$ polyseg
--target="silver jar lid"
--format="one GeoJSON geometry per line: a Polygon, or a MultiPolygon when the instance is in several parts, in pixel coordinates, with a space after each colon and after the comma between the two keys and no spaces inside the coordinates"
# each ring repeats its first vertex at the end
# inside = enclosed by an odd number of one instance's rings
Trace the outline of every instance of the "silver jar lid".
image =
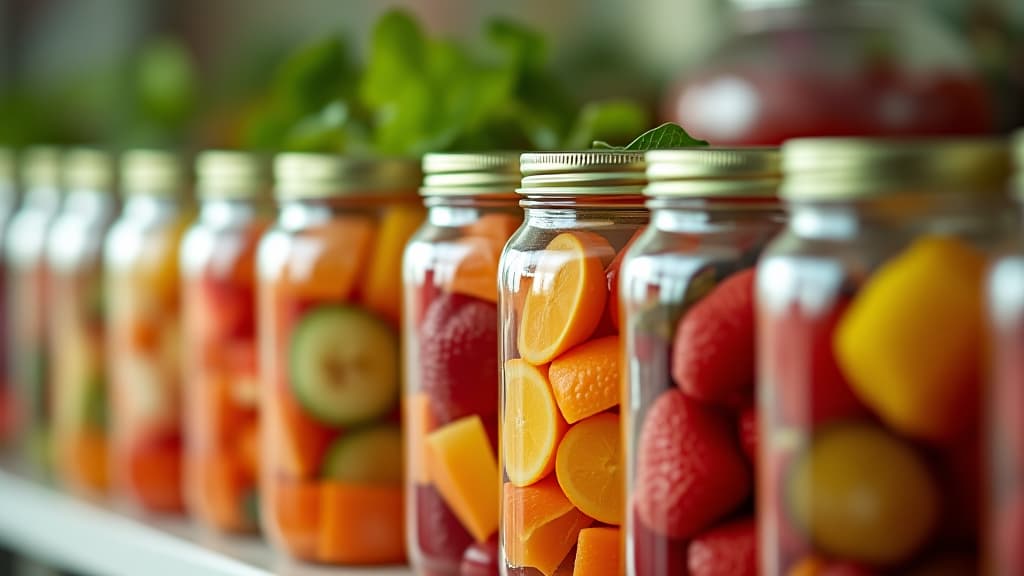
{"type": "Polygon", "coordinates": [[[422,166],[424,178],[420,193],[425,196],[446,196],[513,195],[520,181],[520,152],[495,152],[451,153],[432,153],[424,156],[422,166]]]}
{"type": "Polygon", "coordinates": [[[271,164],[267,157],[256,153],[222,150],[209,150],[199,154],[196,160],[197,190],[200,200],[228,199],[241,200],[261,198],[268,195],[271,179],[271,164]]]}
{"type": "Polygon", "coordinates": [[[421,163],[416,159],[401,157],[359,157],[312,153],[281,153],[274,160],[275,197],[279,200],[327,199],[348,196],[397,196],[415,194],[419,187],[422,179],[421,163]]]}
{"type": "Polygon", "coordinates": [[[644,153],[639,151],[594,150],[589,151],[526,153],[521,156],[520,168],[523,178],[517,193],[528,196],[640,195],[646,182],[644,153]]]}
{"type": "Polygon", "coordinates": [[[765,148],[692,148],[648,151],[646,155],[646,172],[649,183],[645,189],[645,195],[655,197],[729,197],[776,196],[782,177],[781,153],[778,148],[764,147],[765,148]]]}

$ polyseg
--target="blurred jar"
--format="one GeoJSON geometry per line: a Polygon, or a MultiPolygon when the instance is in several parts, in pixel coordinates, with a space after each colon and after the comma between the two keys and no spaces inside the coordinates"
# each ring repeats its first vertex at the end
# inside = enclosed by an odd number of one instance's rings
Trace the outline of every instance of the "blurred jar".
{"type": "Polygon", "coordinates": [[[458,575],[464,556],[497,572],[498,486],[497,450],[498,406],[498,339],[497,282],[499,257],[507,240],[523,221],[516,189],[520,179],[518,153],[427,154],[423,163],[425,178],[422,190],[429,217],[405,250],[403,280],[405,292],[404,347],[406,455],[409,547],[415,572],[424,576],[458,575]]]}
{"type": "Polygon", "coordinates": [[[24,192],[22,203],[7,227],[4,249],[7,266],[6,301],[10,382],[15,393],[20,442],[26,457],[39,472],[49,473],[51,452],[49,436],[50,378],[51,361],[48,355],[48,314],[50,307],[44,296],[49,293],[49,275],[45,260],[46,236],[60,205],[60,153],[56,148],[36,147],[25,151],[22,157],[24,192]]]}
{"type": "MultiPolygon", "coordinates": [[[[17,181],[16,158],[13,150],[0,147],[0,293],[6,298],[7,290],[6,237],[8,228],[17,206],[17,181]]],[[[12,389],[12,378],[8,361],[9,348],[8,333],[9,320],[0,321],[0,449],[6,448],[15,432],[17,412],[15,406],[15,393],[12,389]]]]}
{"type": "MultiPolygon", "coordinates": [[[[1018,576],[1024,573],[1024,455],[1024,237],[1018,228],[1011,236],[1013,243],[994,263],[987,279],[987,319],[992,350],[990,395],[986,413],[989,428],[987,457],[989,462],[988,508],[984,517],[988,523],[986,549],[986,574],[1002,576],[1018,576]]],[[[1018,133],[1016,140],[1017,173],[1015,187],[1018,206],[1024,201],[1024,131],[1018,133]]]]}
{"type": "Polygon", "coordinates": [[[519,574],[591,574],[621,563],[619,555],[624,491],[619,409],[620,397],[620,349],[618,331],[617,277],[624,249],[649,220],[641,193],[645,178],[642,152],[593,152],[525,153],[521,159],[524,224],[509,241],[501,259],[499,282],[501,389],[501,494],[489,496],[501,499],[500,532],[503,572],[519,574]]]}
{"type": "Polygon", "coordinates": [[[47,262],[50,273],[49,295],[49,357],[52,362],[52,384],[51,411],[55,470],[62,483],[73,490],[90,495],[101,495],[107,491],[109,468],[107,426],[108,403],[105,346],[105,297],[102,266],[102,244],[107,232],[116,217],[118,202],[114,192],[114,159],[109,153],[93,149],[72,149],[63,155],[63,182],[66,192],[65,199],[47,237],[47,262]]]}
{"type": "Polygon", "coordinates": [[[196,163],[198,194],[201,204],[198,218],[183,238],[180,263],[183,280],[182,311],[184,322],[183,354],[186,408],[186,467],[189,509],[203,522],[216,529],[233,532],[255,531],[258,527],[258,502],[257,485],[259,456],[258,381],[256,331],[256,250],[260,237],[272,220],[269,163],[262,157],[240,152],[211,151],[200,154],[196,163]]]}
{"type": "Polygon", "coordinates": [[[338,157],[329,155],[286,153],[275,159],[275,194],[280,206],[278,220],[260,242],[257,259],[262,430],[261,479],[262,524],[273,545],[300,559],[333,564],[392,564],[405,560],[400,390],[401,262],[404,246],[423,221],[424,211],[416,193],[421,177],[419,162],[410,159],[338,157]]]}
{"type": "Polygon", "coordinates": [[[148,511],[176,513],[184,510],[182,481],[181,338],[180,315],[179,244],[193,213],[183,166],[175,153],[151,150],[131,150],[122,156],[121,187],[124,199],[123,211],[107,236],[104,250],[108,357],[111,386],[111,418],[113,487],[117,494],[148,511]]]}
{"type": "Polygon", "coordinates": [[[666,118],[681,123],[694,135],[718,145],[777,145],[790,138],[806,136],[833,136],[975,134],[989,132],[993,124],[991,105],[985,86],[971,59],[969,48],[947,29],[917,0],[899,1],[859,0],[733,0],[734,33],[702,68],[691,73],[668,95],[665,111],[666,118]]]}
{"type": "Polygon", "coordinates": [[[763,246],[781,229],[783,214],[776,196],[781,176],[779,152],[773,148],[727,149],[697,148],[647,152],[647,205],[651,212],[651,224],[627,252],[620,278],[624,356],[622,410],[626,442],[626,572],[632,576],[667,576],[687,573],[687,566],[702,566],[704,573],[756,574],[753,435],[756,419],[754,408],[754,266],[763,246]],[[710,549],[720,538],[729,538],[733,553],[701,560],[702,551],[710,549]],[[704,467],[711,451],[715,464],[704,467]],[[691,442],[698,438],[712,449],[691,442]]]}
{"type": "Polygon", "coordinates": [[[788,229],[768,247],[758,267],[757,281],[760,447],[758,456],[761,574],[769,575],[820,573],[855,567],[873,574],[976,573],[980,482],[979,416],[982,372],[982,283],[991,248],[1016,221],[1005,191],[1010,161],[1004,142],[979,140],[938,140],[805,139],[792,141],[783,147],[785,180],[781,193],[791,209],[788,229]]]}

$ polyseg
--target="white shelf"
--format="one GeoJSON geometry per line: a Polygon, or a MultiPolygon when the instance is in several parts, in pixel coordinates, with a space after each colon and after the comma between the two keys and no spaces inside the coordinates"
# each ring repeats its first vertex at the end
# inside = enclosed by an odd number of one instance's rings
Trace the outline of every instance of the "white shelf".
{"type": "Polygon", "coordinates": [[[276,574],[283,576],[412,576],[407,567],[357,568],[327,568],[290,561],[272,553],[260,538],[224,537],[199,528],[185,520],[177,520],[146,518],[102,505],[79,500],[15,474],[6,469],[0,469],[0,541],[16,551],[45,560],[61,568],[101,576],[268,576],[276,574]]]}

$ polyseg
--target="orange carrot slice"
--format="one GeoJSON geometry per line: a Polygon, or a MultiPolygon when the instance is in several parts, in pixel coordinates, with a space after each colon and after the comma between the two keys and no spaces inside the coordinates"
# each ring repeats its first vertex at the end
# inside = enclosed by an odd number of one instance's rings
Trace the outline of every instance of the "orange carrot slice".
{"type": "Polygon", "coordinates": [[[608,295],[607,283],[601,258],[609,258],[615,252],[604,238],[594,233],[576,231],[562,233],[555,237],[540,254],[529,293],[526,295],[518,337],[518,346],[521,357],[535,365],[545,364],[572,347],[585,341],[594,331],[603,315],[608,295]]]}
{"type": "Polygon", "coordinates": [[[317,547],[316,559],[323,562],[350,564],[385,564],[400,563],[405,560],[405,541],[403,495],[403,488],[326,482],[322,486],[322,521],[317,547]]]}
{"type": "Polygon", "coordinates": [[[518,487],[510,483],[503,484],[503,544],[507,561],[514,567],[535,567],[547,576],[552,576],[576,543],[580,530],[591,525],[594,521],[572,506],[552,477],[527,487],[518,487]]]}
{"type": "Polygon", "coordinates": [[[280,472],[294,478],[309,478],[319,471],[321,460],[336,432],[312,420],[303,410],[284,383],[279,383],[275,387],[269,402],[264,404],[267,423],[270,427],[271,452],[266,456],[280,472]]]}
{"type": "Polygon", "coordinates": [[[270,510],[272,515],[270,525],[273,529],[273,533],[290,553],[300,558],[315,559],[321,521],[321,491],[320,484],[316,482],[298,482],[276,479],[264,484],[263,489],[264,509],[270,510]]]}
{"type": "Polygon", "coordinates": [[[294,237],[287,243],[282,243],[283,261],[286,265],[283,290],[296,300],[345,301],[350,298],[364,271],[372,250],[375,234],[374,222],[371,218],[360,216],[339,217],[307,234],[294,237]]]}
{"type": "Polygon", "coordinates": [[[579,534],[573,574],[591,576],[620,576],[622,572],[622,566],[620,558],[620,532],[618,528],[597,527],[583,529],[579,534]]]}
{"type": "Polygon", "coordinates": [[[456,262],[452,275],[445,285],[445,289],[450,292],[463,294],[492,302],[497,302],[498,272],[498,265],[500,257],[500,248],[496,248],[489,239],[478,237],[466,237],[460,239],[451,245],[453,252],[453,258],[456,262]]]}
{"type": "Polygon", "coordinates": [[[557,447],[568,426],[559,412],[548,381],[546,367],[538,368],[518,359],[506,361],[504,368],[504,399],[502,445],[505,472],[512,483],[518,486],[525,486],[536,482],[551,473],[554,468],[557,447]]]}
{"type": "Polygon", "coordinates": [[[618,336],[609,336],[590,341],[573,348],[552,362],[549,368],[549,376],[555,399],[564,418],[571,424],[618,405],[621,393],[619,360],[621,354],[618,336]]]}
{"type": "Polygon", "coordinates": [[[445,502],[463,525],[478,542],[483,543],[498,529],[499,519],[498,468],[483,421],[478,415],[472,415],[448,424],[431,433],[426,439],[427,455],[431,475],[438,490],[445,502]]]}
{"type": "Polygon", "coordinates": [[[178,513],[184,510],[182,458],[182,448],[180,438],[174,435],[137,443],[129,449],[127,455],[127,486],[130,492],[144,508],[150,511],[178,513]]]}
{"type": "Polygon", "coordinates": [[[623,497],[623,475],[621,467],[621,436],[619,415],[610,413],[603,413],[579,422],[569,429],[559,446],[556,461],[556,473],[558,482],[568,499],[585,514],[605,524],[619,525],[622,520],[623,497]]]}
{"type": "Polygon", "coordinates": [[[406,440],[406,445],[409,452],[409,467],[408,472],[413,481],[418,484],[430,484],[431,480],[426,453],[425,439],[437,426],[436,416],[434,414],[430,398],[426,393],[418,392],[408,397],[405,407],[406,420],[405,424],[407,433],[406,440]]]}
{"type": "Polygon", "coordinates": [[[424,209],[418,205],[392,207],[384,212],[381,221],[375,249],[362,285],[362,294],[364,305],[369,309],[379,314],[397,326],[400,322],[402,291],[402,258],[406,244],[422,224],[425,214],[424,209]]]}
{"type": "Polygon", "coordinates": [[[522,224],[522,214],[518,213],[495,213],[485,214],[466,228],[466,235],[487,239],[497,250],[499,254],[508,240],[522,224]]]}
{"type": "Polygon", "coordinates": [[[200,516],[205,518],[208,523],[221,529],[231,531],[242,531],[249,528],[244,512],[244,499],[255,486],[254,478],[245,474],[239,463],[226,454],[192,459],[188,464],[196,478],[195,486],[196,494],[195,507],[200,516]]]}
{"type": "Polygon", "coordinates": [[[65,477],[70,479],[72,483],[90,493],[99,494],[105,493],[109,487],[108,443],[105,435],[95,431],[84,430],[61,437],[59,450],[61,466],[65,477]]]}

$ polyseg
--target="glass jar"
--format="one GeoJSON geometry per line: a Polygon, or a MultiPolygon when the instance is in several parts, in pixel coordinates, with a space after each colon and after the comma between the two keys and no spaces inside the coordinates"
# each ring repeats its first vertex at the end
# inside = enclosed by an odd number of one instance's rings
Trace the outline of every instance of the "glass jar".
{"type": "MultiPolygon", "coordinates": [[[[6,297],[7,290],[6,277],[6,233],[17,204],[17,185],[15,156],[12,150],[0,147],[0,293],[6,297]]],[[[9,345],[7,319],[0,322],[0,450],[6,448],[11,440],[16,428],[15,394],[12,389],[8,363],[9,345]]]]}
{"type": "Polygon", "coordinates": [[[518,153],[427,154],[422,165],[425,175],[422,191],[429,217],[405,249],[403,272],[405,296],[404,341],[405,408],[408,547],[416,574],[423,576],[457,576],[464,558],[497,573],[498,487],[497,447],[498,411],[498,262],[505,243],[523,220],[515,191],[520,179],[518,153]]]}
{"type": "Polygon", "coordinates": [[[649,220],[641,192],[645,182],[643,153],[621,151],[526,153],[521,159],[524,224],[509,241],[501,258],[499,282],[501,389],[500,431],[502,482],[500,500],[500,536],[503,573],[529,575],[588,574],[601,567],[621,564],[619,557],[624,492],[619,415],[620,392],[617,281],[623,250],[649,220]]]}
{"type": "Polygon", "coordinates": [[[122,156],[121,186],[124,199],[123,211],[108,233],[104,246],[108,369],[111,385],[111,442],[112,488],[117,495],[149,512],[178,513],[184,511],[182,459],[182,409],[179,244],[193,213],[183,167],[177,155],[156,150],[132,150],[122,156]]]}
{"type": "Polygon", "coordinates": [[[757,431],[761,575],[816,574],[855,569],[872,574],[977,573],[980,471],[979,420],[982,371],[982,289],[984,272],[994,243],[1016,222],[1005,192],[1010,162],[1003,142],[979,140],[937,140],[803,139],[783,146],[785,180],[781,192],[791,210],[788,228],[765,251],[757,271],[759,427],[757,431]]]}
{"type": "Polygon", "coordinates": [[[51,370],[53,387],[51,399],[52,428],[55,471],[64,485],[77,492],[94,496],[104,494],[108,488],[107,379],[105,356],[105,300],[102,265],[102,242],[117,213],[118,202],[114,192],[114,161],[111,155],[95,149],[73,149],[63,156],[63,182],[66,192],[62,208],[51,226],[47,240],[47,263],[50,274],[48,301],[51,370]]]}
{"type": "Polygon", "coordinates": [[[260,242],[257,258],[262,431],[261,470],[262,524],[272,543],[295,558],[333,564],[386,564],[403,562],[406,556],[404,523],[403,456],[400,407],[401,258],[404,247],[423,221],[424,210],[416,194],[422,176],[418,160],[391,158],[358,158],[288,152],[275,159],[276,197],[281,207],[277,221],[260,242]]]}
{"type": "Polygon", "coordinates": [[[624,354],[622,407],[626,470],[626,573],[632,576],[666,576],[686,574],[689,566],[703,565],[704,573],[756,574],[753,447],[749,441],[756,419],[754,408],[754,265],[764,245],[779,231],[784,217],[776,196],[782,172],[777,148],[724,149],[696,148],[648,152],[646,156],[651,224],[626,253],[620,279],[621,322],[624,354]],[[728,556],[700,555],[725,536],[737,552],[728,556]],[[705,425],[709,434],[699,446],[693,443],[695,427],[705,425]],[[705,445],[717,450],[715,466],[704,466],[705,445]]]}
{"type": "MultiPolygon", "coordinates": [[[[1024,573],[1024,492],[1024,238],[1018,229],[1012,236],[1013,241],[994,263],[988,275],[986,287],[988,338],[991,343],[991,375],[986,413],[988,426],[988,480],[986,522],[986,561],[984,573],[994,576],[1018,576],[1024,573]]],[[[1017,173],[1015,187],[1018,206],[1024,201],[1024,130],[1016,138],[1017,173]]]]}
{"type": "Polygon", "coordinates": [[[700,69],[688,74],[666,100],[665,117],[686,126],[689,133],[720,145],[778,145],[790,138],[812,136],[893,136],[986,133],[993,127],[993,113],[985,86],[967,47],[918,1],[838,0],[733,0],[733,35],[700,69]]]}
{"type": "Polygon", "coordinates": [[[259,239],[272,220],[269,165],[262,157],[240,152],[210,151],[200,154],[196,163],[198,196],[201,203],[198,219],[185,234],[181,248],[183,341],[187,499],[190,511],[206,525],[226,532],[252,532],[258,529],[258,498],[259,426],[258,413],[259,393],[256,332],[256,251],[259,239]]]}
{"type": "Polygon", "coordinates": [[[25,457],[37,472],[48,474],[50,470],[49,411],[50,400],[49,375],[51,363],[48,357],[47,314],[49,306],[45,299],[48,289],[49,275],[45,260],[46,236],[60,205],[60,151],[49,147],[34,147],[23,154],[23,180],[25,192],[22,203],[7,227],[4,249],[7,266],[6,320],[8,333],[11,337],[8,344],[10,379],[16,398],[20,443],[25,457]]]}

